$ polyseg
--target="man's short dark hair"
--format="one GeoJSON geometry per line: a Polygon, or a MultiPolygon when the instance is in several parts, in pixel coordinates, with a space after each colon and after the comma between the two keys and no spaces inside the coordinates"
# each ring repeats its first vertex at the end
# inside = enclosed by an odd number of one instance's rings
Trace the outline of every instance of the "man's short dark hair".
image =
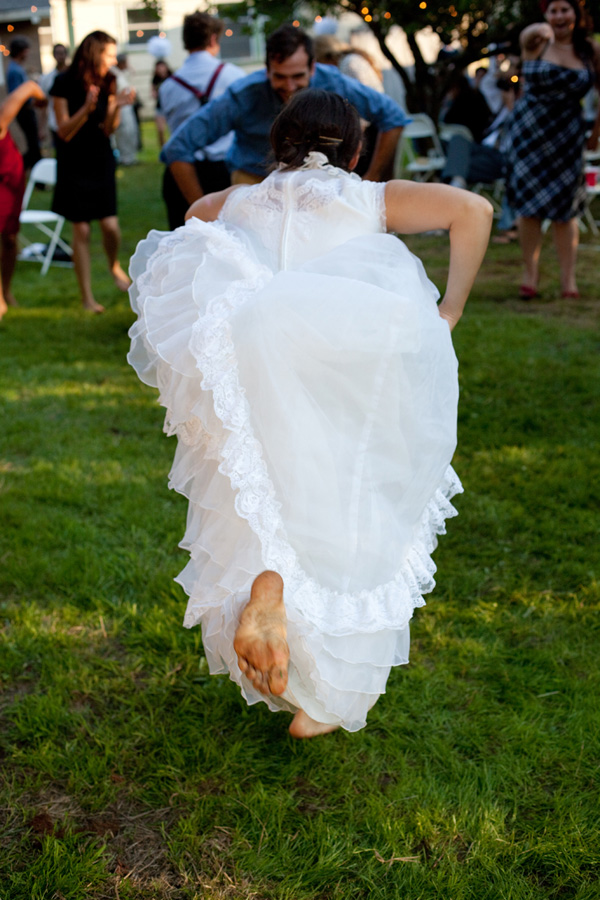
{"type": "Polygon", "coordinates": [[[9,46],[9,52],[11,58],[15,58],[19,56],[23,51],[31,47],[30,41],[24,37],[15,37],[11,42],[9,46]]]}
{"type": "Polygon", "coordinates": [[[197,11],[184,17],[183,28],[183,41],[185,49],[189,52],[197,50],[202,50],[209,46],[212,36],[216,35],[219,39],[224,31],[225,23],[219,18],[197,11]]]}
{"type": "Polygon", "coordinates": [[[285,24],[271,34],[268,38],[266,44],[266,64],[268,69],[272,61],[280,63],[284,61],[294,54],[301,47],[305,48],[310,66],[313,62],[314,52],[312,40],[308,34],[300,28],[289,24],[285,24]]]}

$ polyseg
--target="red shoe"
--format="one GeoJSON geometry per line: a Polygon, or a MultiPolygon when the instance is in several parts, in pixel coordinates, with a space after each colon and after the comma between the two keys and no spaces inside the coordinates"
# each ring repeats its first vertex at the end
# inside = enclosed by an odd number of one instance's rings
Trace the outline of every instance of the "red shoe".
{"type": "Polygon", "coordinates": [[[576,291],[563,291],[561,295],[562,299],[579,299],[580,295],[579,291],[575,290],[576,291]]]}
{"type": "Polygon", "coordinates": [[[536,298],[540,296],[536,288],[531,287],[527,285],[520,285],[518,294],[520,299],[526,300],[530,300],[536,298]]]}

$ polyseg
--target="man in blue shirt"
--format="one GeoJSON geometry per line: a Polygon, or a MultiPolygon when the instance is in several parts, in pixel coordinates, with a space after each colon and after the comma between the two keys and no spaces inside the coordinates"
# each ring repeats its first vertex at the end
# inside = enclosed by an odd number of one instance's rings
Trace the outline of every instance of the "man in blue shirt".
{"type": "MultiPolygon", "coordinates": [[[[33,101],[29,100],[21,109],[16,118],[24,134],[27,144],[27,149],[23,156],[24,164],[27,171],[41,158],[37,119],[33,106],[33,101]]],[[[6,71],[7,91],[11,93],[27,81],[29,77],[24,67],[25,62],[30,52],[30,41],[24,37],[15,37],[9,45],[10,61],[6,71]]]]}
{"type": "Polygon", "coordinates": [[[380,94],[341,74],[335,67],[315,64],[311,39],[304,31],[286,24],[268,37],[266,51],[267,69],[252,74],[232,84],[220,98],[214,100],[193,116],[176,131],[163,149],[161,158],[168,166],[189,204],[204,196],[193,165],[196,152],[233,130],[236,136],[226,158],[234,183],[258,183],[268,174],[270,154],[269,135],[272,123],[284,104],[299,90],[310,87],[338,93],[354,105],[361,116],[377,126],[379,133],[372,159],[364,178],[376,181],[388,178],[402,128],[409,120],[397,104],[385,95],[380,94]]]}

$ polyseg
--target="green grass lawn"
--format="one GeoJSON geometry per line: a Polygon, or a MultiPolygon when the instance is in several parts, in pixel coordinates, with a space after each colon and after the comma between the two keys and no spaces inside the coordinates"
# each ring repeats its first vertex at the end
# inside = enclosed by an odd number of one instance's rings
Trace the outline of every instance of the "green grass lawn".
{"type": "MultiPolygon", "coordinates": [[[[231,681],[208,677],[199,631],[181,627],[186,599],[172,579],[187,561],[177,544],[184,531],[186,502],[166,489],[175,441],[165,438],[155,392],[141,385],[125,360],[132,314],[108,275],[94,231],[95,298],[108,308],[103,317],[82,313],[72,270],[53,268],[43,279],[36,264],[20,264],[13,287],[22,307],[10,311],[0,326],[0,510],[0,900],[155,900],[205,898],[209,900],[359,900],[597,900],[600,896],[598,581],[600,573],[600,345],[596,242],[580,250],[582,301],[559,301],[556,262],[549,240],[544,248],[543,300],[529,305],[515,300],[520,258],[516,246],[492,246],[454,339],[462,371],[459,440],[455,464],[466,490],[436,554],[438,587],[412,621],[412,663],[394,672],[364,731],[297,743],[287,735],[288,716],[245,705],[231,681]]],[[[148,128],[142,165],[118,172],[124,263],[149,228],[166,228],[152,130],[148,128]]],[[[445,238],[420,237],[409,240],[436,282],[442,285],[447,252],[445,238]]]]}

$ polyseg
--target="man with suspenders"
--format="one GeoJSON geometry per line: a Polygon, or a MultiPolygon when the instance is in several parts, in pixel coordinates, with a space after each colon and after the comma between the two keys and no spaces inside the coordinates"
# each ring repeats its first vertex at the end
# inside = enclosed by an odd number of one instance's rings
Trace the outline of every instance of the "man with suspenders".
{"type": "MultiPolygon", "coordinates": [[[[164,81],[159,90],[160,104],[171,134],[211,99],[217,98],[236,80],[245,76],[245,72],[237,66],[219,61],[220,39],[225,26],[221,19],[199,12],[195,12],[184,17],[183,32],[183,44],[189,54],[183,65],[169,78],[164,81]]],[[[224,161],[233,139],[233,133],[221,137],[211,145],[196,151],[194,165],[204,194],[226,189],[230,184],[230,176],[224,161]]],[[[167,166],[163,180],[163,198],[167,207],[170,230],[184,224],[184,217],[189,205],[181,193],[167,166]]]]}

